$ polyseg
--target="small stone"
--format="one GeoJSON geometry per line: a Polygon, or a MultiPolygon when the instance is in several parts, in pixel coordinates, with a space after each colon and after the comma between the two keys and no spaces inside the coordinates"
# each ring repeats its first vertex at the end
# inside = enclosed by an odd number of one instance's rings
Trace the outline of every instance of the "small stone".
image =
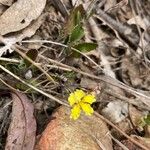
{"type": "Polygon", "coordinates": [[[25,73],[25,78],[27,79],[31,79],[33,77],[32,72],[33,71],[29,70],[25,73]]]}

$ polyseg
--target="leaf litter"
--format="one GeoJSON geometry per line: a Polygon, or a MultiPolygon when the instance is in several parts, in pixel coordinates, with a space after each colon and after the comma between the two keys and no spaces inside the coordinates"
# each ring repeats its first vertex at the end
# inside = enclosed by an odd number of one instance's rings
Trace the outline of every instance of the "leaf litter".
{"type": "Polygon", "coordinates": [[[8,131],[8,137],[7,137],[5,149],[26,150],[30,150],[34,149],[35,142],[36,136],[36,121],[33,114],[34,112],[34,108],[32,104],[30,102],[26,95],[18,92],[14,93],[12,93],[12,99],[13,103],[12,108],[12,117],[10,125],[8,131]]]}
{"type": "MultiPolygon", "coordinates": [[[[6,133],[9,122],[2,112],[0,123],[3,143],[0,140],[0,148],[4,149],[34,149],[36,141],[39,150],[52,143],[52,148],[65,149],[69,147],[69,149],[76,148],[73,142],[75,140],[78,146],[96,149],[127,149],[149,149],[149,116],[150,106],[149,102],[150,98],[150,74],[149,69],[150,65],[149,48],[149,42],[150,36],[149,31],[150,21],[150,2],[146,0],[133,1],[123,0],[119,0],[87,1],[84,3],[80,1],[57,0],[53,1],[40,0],[20,0],[16,1],[12,0],[0,0],[0,64],[17,76],[26,83],[34,86],[37,91],[33,91],[13,77],[7,74],[1,67],[0,76],[0,94],[7,91],[12,94],[13,103],[8,105],[12,107],[12,111],[5,106],[5,110],[8,114],[12,112],[8,135],[6,133]],[[107,121],[99,118],[98,119],[101,123],[95,122],[95,130],[91,129],[91,123],[95,116],[88,118],[83,116],[76,122],[69,121],[69,109],[62,106],[55,101],[55,104],[53,97],[62,101],[66,105],[66,100],[70,92],[72,92],[77,88],[81,89],[87,92],[95,91],[97,100],[93,105],[94,110],[113,122],[116,127],[115,130],[111,128],[112,124],[107,121]],[[26,58],[21,57],[17,52],[20,50],[26,54],[29,52],[36,52],[29,57],[42,69],[37,68],[30,62],[23,63],[26,58]],[[43,76],[43,70],[52,76],[56,82],[54,85],[48,78],[43,76]],[[92,145],[88,145],[81,137],[90,140],[92,145]],[[16,89],[21,91],[15,94],[10,91],[16,89]],[[89,132],[84,132],[81,128],[87,128],[89,132]],[[74,135],[78,136],[71,140],[67,140],[74,135]],[[29,78],[25,76],[30,72],[32,74],[29,78]],[[72,47],[78,49],[79,53],[71,48],[72,47]],[[38,93],[39,89],[46,96],[38,93]],[[69,47],[63,47],[64,42],[69,47]],[[107,122],[108,128],[103,123],[107,122]],[[119,129],[123,130],[123,136],[119,129]],[[104,139],[98,137],[110,137],[104,139]],[[35,112],[35,119],[32,113],[35,112]],[[52,97],[45,97],[50,95],[54,96],[52,97]],[[76,140],[81,138],[81,141],[76,140]],[[5,124],[7,127],[3,128],[5,124]]],[[[0,105],[0,110],[4,107],[0,105]]]]}

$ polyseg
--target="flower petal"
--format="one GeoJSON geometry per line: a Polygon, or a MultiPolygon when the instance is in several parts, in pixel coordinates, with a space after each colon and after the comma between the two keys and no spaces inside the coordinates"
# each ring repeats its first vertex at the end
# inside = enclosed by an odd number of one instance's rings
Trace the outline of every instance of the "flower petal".
{"type": "Polygon", "coordinates": [[[75,120],[79,118],[81,111],[80,105],[76,104],[71,110],[71,113],[70,118],[74,119],[75,120]]]}
{"type": "Polygon", "coordinates": [[[75,97],[77,102],[80,102],[82,98],[86,95],[84,91],[83,90],[79,90],[77,89],[74,93],[75,97]]]}
{"type": "Polygon", "coordinates": [[[68,98],[68,103],[69,101],[70,106],[72,106],[76,103],[76,99],[74,93],[71,93],[68,98]]]}
{"type": "Polygon", "coordinates": [[[91,104],[96,101],[96,99],[94,95],[90,94],[86,95],[82,100],[82,102],[91,104]]]}
{"type": "Polygon", "coordinates": [[[91,105],[86,103],[80,102],[80,105],[82,109],[85,113],[85,114],[90,116],[90,114],[91,116],[94,111],[92,107],[90,106],[91,105]]]}

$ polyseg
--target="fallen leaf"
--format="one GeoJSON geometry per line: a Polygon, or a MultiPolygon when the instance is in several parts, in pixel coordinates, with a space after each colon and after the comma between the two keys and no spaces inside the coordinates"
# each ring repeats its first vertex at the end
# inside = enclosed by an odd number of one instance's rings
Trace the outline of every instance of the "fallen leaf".
{"type": "Polygon", "coordinates": [[[0,0],[0,4],[8,6],[11,6],[12,4],[15,0],[0,0]]]}
{"type": "Polygon", "coordinates": [[[135,24],[139,26],[143,29],[146,30],[146,28],[147,28],[145,23],[141,17],[137,15],[137,16],[134,17],[128,20],[127,23],[131,25],[131,24],[135,24]]]}
{"type": "MultiPolygon", "coordinates": [[[[35,61],[38,55],[38,51],[35,49],[31,49],[27,51],[26,56],[32,60],[35,61]]],[[[28,61],[28,60],[24,58],[23,60],[27,68],[29,68],[32,64],[32,63],[28,61]]]]}
{"type": "Polygon", "coordinates": [[[105,10],[104,8],[105,11],[111,8],[116,5],[117,1],[115,0],[106,0],[105,6],[104,4],[105,10]]]}
{"type": "MultiPolygon", "coordinates": [[[[124,133],[129,134],[133,131],[133,128],[131,124],[129,119],[127,118],[126,118],[120,122],[116,124],[114,124],[124,132],[124,133]]],[[[124,139],[124,136],[119,132],[117,131],[119,130],[114,129],[113,127],[111,130],[111,134],[117,139],[124,139]]]]}
{"type": "Polygon", "coordinates": [[[16,40],[16,42],[21,41],[25,38],[29,37],[27,38],[29,38],[34,35],[37,30],[38,28],[39,30],[39,28],[45,20],[47,15],[47,13],[45,13],[41,15],[27,27],[24,29],[18,32],[11,37],[12,39],[15,38],[16,40]]]}
{"type": "Polygon", "coordinates": [[[139,110],[135,107],[131,105],[129,105],[129,112],[130,118],[132,122],[132,124],[135,126],[133,127],[138,127],[137,130],[141,131],[139,130],[143,130],[141,126],[140,128],[140,124],[142,117],[146,116],[143,114],[147,114],[146,113],[144,110],[143,112],[139,110]]]}
{"type": "Polygon", "coordinates": [[[125,56],[122,60],[121,68],[120,72],[121,78],[124,82],[125,83],[137,89],[144,90],[145,90],[149,91],[150,89],[149,83],[150,81],[150,72],[141,62],[136,59],[138,58],[131,56],[127,56],[127,57],[125,56]]]}
{"type": "Polygon", "coordinates": [[[26,95],[18,92],[16,93],[12,93],[13,106],[12,107],[12,118],[8,132],[8,135],[5,148],[7,150],[33,150],[34,148],[36,132],[36,123],[35,119],[33,115],[34,110],[32,105],[26,95]]]}
{"type": "Polygon", "coordinates": [[[150,150],[150,138],[146,137],[142,137],[134,135],[132,135],[134,139],[140,143],[141,144],[147,147],[148,147],[147,150],[149,147],[150,150]]]}
{"type": "Polygon", "coordinates": [[[93,115],[94,116],[82,116],[76,121],[69,119],[70,109],[67,107],[62,106],[52,115],[52,119],[44,131],[39,141],[36,146],[36,150],[67,150],[96,150],[101,150],[105,149],[108,150],[112,150],[112,142],[110,137],[108,133],[109,131],[106,124],[99,118],[93,115]]]}
{"type": "Polygon", "coordinates": [[[81,87],[85,88],[86,89],[95,89],[98,85],[97,81],[91,79],[86,77],[82,77],[80,83],[81,87]]]}
{"type": "Polygon", "coordinates": [[[6,6],[0,4],[0,15],[8,8],[6,6]]]}
{"type": "MultiPolygon", "coordinates": [[[[124,150],[144,150],[142,149],[129,140],[127,139],[128,140],[123,140],[119,141],[127,148],[125,149],[124,150]]],[[[123,150],[123,148],[121,147],[116,143],[114,143],[114,150],[123,150]]]]}
{"type": "Polygon", "coordinates": [[[118,123],[123,120],[128,116],[128,104],[124,102],[120,101],[112,101],[114,102],[109,102],[107,106],[102,110],[102,114],[107,118],[111,120],[112,122],[117,123],[118,123]]]}
{"type": "Polygon", "coordinates": [[[12,51],[11,46],[17,42],[23,41],[21,40],[25,38],[29,37],[28,38],[35,34],[36,31],[41,25],[44,21],[46,17],[47,14],[44,14],[42,15],[41,16],[36,19],[38,20],[32,21],[34,22],[29,25],[29,26],[22,30],[16,33],[11,36],[7,37],[3,37],[4,39],[4,43],[6,43],[5,46],[1,47],[0,50],[0,56],[1,56],[7,52],[8,49],[9,53],[13,52],[13,49],[12,51]]]}
{"type": "Polygon", "coordinates": [[[32,21],[38,18],[42,12],[45,6],[46,2],[46,0],[18,0],[9,7],[0,17],[0,34],[3,35],[23,29],[28,26],[31,22],[32,21]]]}

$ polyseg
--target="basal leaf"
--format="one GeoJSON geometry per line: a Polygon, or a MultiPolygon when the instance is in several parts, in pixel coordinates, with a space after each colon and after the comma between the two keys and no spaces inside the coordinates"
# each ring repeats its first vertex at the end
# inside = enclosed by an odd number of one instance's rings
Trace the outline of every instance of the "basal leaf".
{"type": "Polygon", "coordinates": [[[74,48],[78,49],[80,52],[88,52],[97,48],[97,44],[95,43],[81,43],[79,44],[74,46],[74,48]]]}
{"type": "Polygon", "coordinates": [[[82,40],[80,39],[83,38],[84,34],[84,30],[81,25],[77,25],[72,32],[70,36],[69,44],[70,43],[74,43],[75,45],[74,41],[75,42],[82,40]]]}
{"type": "Polygon", "coordinates": [[[74,28],[76,25],[80,25],[82,20],[83,19],[85,15],[85,11],[82,5],[79,5],[79,6],[75,8],[70,12],[70,16],[68,18],[64,28],[65,35],[67,35],[71,33],[74,29],[74,28]]]}
{"type": "MultiPolygon", "coordinates": [[[[81,43],[79,44],[74,46],[74,48],[80,51],[81,52],[88,52],[97,48],[97,44],[95,43],[81,43]]],[[[79,57],[80,55],[80,53],[76,52],[74,52],[73,55],[75,57],[79,57]]]]}

